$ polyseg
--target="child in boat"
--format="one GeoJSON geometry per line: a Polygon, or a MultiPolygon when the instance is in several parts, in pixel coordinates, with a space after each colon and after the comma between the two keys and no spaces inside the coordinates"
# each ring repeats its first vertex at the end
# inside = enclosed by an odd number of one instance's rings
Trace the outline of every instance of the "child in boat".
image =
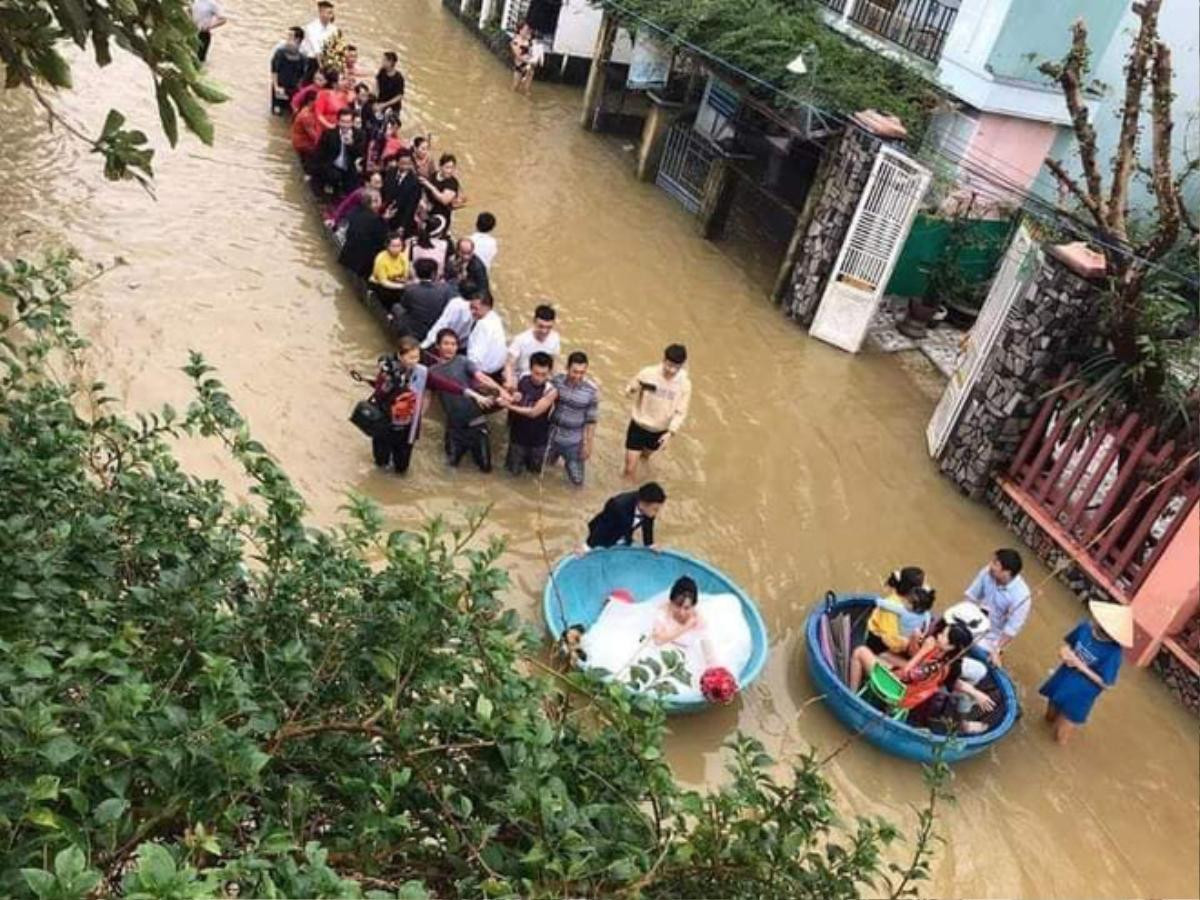
{"type": "Polygon", "coordinates": [[[925,572],[918,567],[910,566],[892,571],[885,582],[885,594],[875,599],[875,609],[868,620],[866,646],[878,655],[890,655],[891,661],[896,662],[915,653],[931,625],[930,610],[936,597],[935,589],[924,586],[925,572]]]}
{"type": "Polygon", "coordinates": [[[1046,720],[1054,726],[1055,739],[1059,745],[1066,744],[1074,728],[1085,723],[1095,701],[1103,691],[1115,684],[1122,660],[1122,647],[1131,647],[1133,642],[1133,625],[1131,610],[1122,604],[1093,601],[1088,604],[1091,618],[1081,622],[1067,635],[1059,649],[1061,665],[1039,689],[1039,693],[1047,698],[1046,720]]]}

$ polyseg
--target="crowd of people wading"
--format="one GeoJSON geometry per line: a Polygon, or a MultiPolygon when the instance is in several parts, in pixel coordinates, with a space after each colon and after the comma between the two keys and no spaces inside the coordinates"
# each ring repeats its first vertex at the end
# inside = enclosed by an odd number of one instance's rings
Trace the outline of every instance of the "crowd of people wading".
{"type": "MultiPolygon", "coordinates": [[[[402,133],[405,81],[395,52],[384,52],[377,72],[364,71],[358,52],[337,27],[333,2],[319,0],[315,20],[290,28],[270,59],[270,106],[274,115],[291,116],[291,140],[339,249],[339,263],[359,278],[386,313],[396,350],[380,357],[369,400],[359,404],[353,420],[370,436],[376,465],[407,473],[429,396],[438,393],[445,415],[443,452],[453,468],[468,454],[483,473],[493,470],[489,416],[506,410],[509,428],[505,467],[512,475],[537,474],[561,461],[569,483],[582,486],[593,447],[600,395],[583,350],[571,350],[562,366],[558,313],[549,300],[535,305],[529,327],[509,340],[493,294],[490,273],[499,255],[495,215],[479,212],[470,235],[455,227],[467,202],[453,152],[435,152],[432,135],[402,133]]],[[[994,700],[973,686],[987,675],[983,662],[963,656],[967,648],[979,644],[993,666],[1028,618],[1032,598],[1017,551],[1000,548],[957,603],[935,619],[930,612],[935,595],[918,566],[891,572],[867,628],[866,640],[849,658],[849,684],[855,691],[880,664],[899,673],[911,692],[915,677],[928,688],[928,701],[948,696],[961,733],[985,730],[994,700]]],[[[1086,718],[1098,693],[1115,682],[1122,647],[1133,641],[1129,611],[1117,604],[1091,603],[1091,617],[1066,636],[1058,654],[1062,664],[1040,691],[1048,700],[1046,716],[1061,743],[1086,718]]],[[[624,387],[633,404],[625,441],[624,476],[635,479],[640,462],[664,448],[686,419],[691,391],[685,346],[671,342],[659,362],[637,372],[624,387]]],[[[654,546],[654,520],[667,496],[656,481],[610,499],[591,521],[582,550],[630,543],[639,532],[644,545],[654,546]]],[[[511,43],[513,89],[527,94],[542,55],[529,24],[522,22],[511,43]]],[[[217,0],[193,0],[202,62],[216,30],[227,23],[217,0]]],[[[678,621],[690,627],[685,603],[678,621]]]]}
{"type": "MultiPolygon", "coordinates": [[[[371,436],[375,463],[406,473],[420,433],[429,394],[438,394],[445,414],[444,454],[451,467],[468,455],[482,472],[492,471],[491,416],[506,410],[509,433],[504,467],[513,475],[536,474],[561,460],[569,483],[582,486],[593,447],[601,391],[588,374],[588,355],[577,348],[562,358],[558,311],[548,299],[529,311],[529,327],[509,339],[489,277],[499,255],[495,215],[480,211],[470,233],[461,225],[468,202],[454,152],[435,150],[432,134],[405,134],[403,126],[405,83],[396,52],[384,52],[377,72],[364,71],[358,50],[337,28],[333,3],[320,0],[314,21],[290,29],[271,57],[271,106],[276,115],[291,115],[291,140],[339,247],[339,262],[362,280],[387,313],[396,350],[380,359],[370,402],[380,412],[358,422],[371,436]]],[[[691,390],[685,346],[672,342],[659,362],[643,369],[626,385],[634,404],[626,438],[625,476],[636,478],[639,461],[662,449],[686,419],[691,390]]],[[[514,90],[527,91],[535,64],[529,28],[523,24],[513,42],[514,90]]]]}

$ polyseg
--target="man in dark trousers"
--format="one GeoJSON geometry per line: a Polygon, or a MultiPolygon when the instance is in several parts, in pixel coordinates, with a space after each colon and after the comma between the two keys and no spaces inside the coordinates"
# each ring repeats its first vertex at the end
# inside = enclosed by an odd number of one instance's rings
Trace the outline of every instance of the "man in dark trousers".
{"type": "Polygon", "coordinates": [[[389,163],[384,175],[383,196],[385,207],[393,211],[388,223],[392,230],[402,230],[406,238],[416,234],[415,219],[419,204],[423,196],[423,190],[413,169],[413,159],[410,151],[405,150],[398,156],[393,164],[389,163]]]}
{"type": "Polygon", "coordinates": [[[599,513],[588,523],[587,549],[602,548],[632,544],[636,532],[640,530],[643,543],[648,548],[654,548],[654,521],[667,498],[664,489],[656,482],[647,482],[634,491],[619,494],[610,498],[599,513]]]}

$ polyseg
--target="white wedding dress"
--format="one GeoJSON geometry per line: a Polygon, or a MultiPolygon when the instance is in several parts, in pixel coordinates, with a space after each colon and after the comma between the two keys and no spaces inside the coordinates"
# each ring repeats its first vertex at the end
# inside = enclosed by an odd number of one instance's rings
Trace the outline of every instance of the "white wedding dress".
{"type": "Polygon", "coordinates": [[[671,651],[681,654],[690,679],[686,686],[672,681],[676,699],[687,701],[702,699],[699,683],[704,670],[714,667],[725,667],[737,678],[752,655],[752,637],[738,598],[732,594],[701,594],[696,608],[702,624],[673,642],[661,646],[654,644],[650,636],[657,621],[668,614],[669,593],[665,591],[643,602],[633,603],[610,601],[582,638],[581,645],[587,656],[586,667],[604,669],[627,684],[631,667],[649,660],[662,661],[662,653],[671,651]]]}

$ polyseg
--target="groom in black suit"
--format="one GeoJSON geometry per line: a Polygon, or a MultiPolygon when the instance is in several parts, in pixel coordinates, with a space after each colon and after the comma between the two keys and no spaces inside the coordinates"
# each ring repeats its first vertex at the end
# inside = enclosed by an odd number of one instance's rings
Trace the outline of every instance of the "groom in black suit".
{"type": "Polygon", "coordinates": [[[601,512],[589,522],[586,546],[590,549],[632,544],[636,532],[640,530],[643,543],[646,547],[654,547],[654,521],[667,498],[664,489],[656,482],[648,482],[634,491],[619,494],[612,497],[606,502],[601,512]]]}

